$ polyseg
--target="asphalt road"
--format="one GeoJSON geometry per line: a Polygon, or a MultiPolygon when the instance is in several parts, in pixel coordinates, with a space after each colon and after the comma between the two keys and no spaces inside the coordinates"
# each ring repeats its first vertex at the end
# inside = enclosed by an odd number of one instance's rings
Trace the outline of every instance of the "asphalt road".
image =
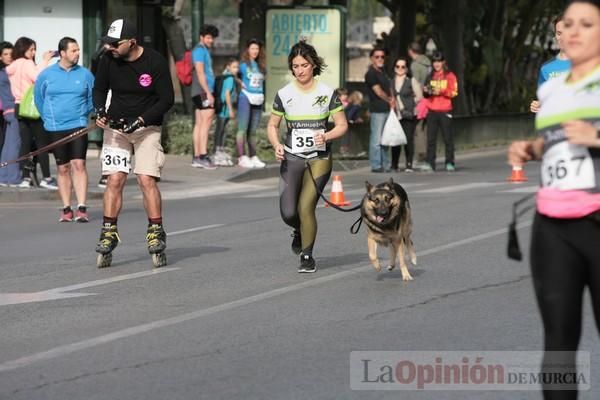
{"type": "MultiPolygon", "coordinates": [[[[377,273],[369,266],[365,229],[353,236],[348,232],[358,213],[345,214],[322,207],[318,208],[319,231],[315,251],[319,272],[302,276],[296,272],[298,260],[290,251],[290,231],[279,217],[276,179],[166,192],[164,207],[165,226],[168,232],[168,267],[154,271],[144,243],[146,220],[139,200],[129,198],[118,221],[122,242],[115,251],[112,268],[96,270],[94,249],[102,215],[100,203],[91,203],[90,224],[58,224],[56,204],[49,202],[0,204],[0,399],[426,399],[542,399],[539,391],[425,390],[418,391],[352,390],[349,359],[353,351],[435,352],[456,351],[539,351],[542,347],[542,330],[527,263],[517,263],[506,259],[506,232],[512,202],[534,189],[537,174],[535,165],[526,169],[530,182],[518,185],[506,183],[508,172],[502,155],[461,160],[455,174],[396,174],[395,179],[405,186],[412,204],[418,267],[410,269],[415,281],[403,282],[398,271],[377,273]]],[[[587,296],[581,350],[591,352],[592,387],[579,398],[599,399],[598,338],[587,296]]],[[[363,169],[343,174],[345,194],[356,205],[364,192],[364,181],[381,182],[388,176],[363,169]]],[[[521,218],[520,239],[527,260],[531,215],[521,218]]],[[[380,255],[387,260],[387,251],[381,248],[380,255]]]]}

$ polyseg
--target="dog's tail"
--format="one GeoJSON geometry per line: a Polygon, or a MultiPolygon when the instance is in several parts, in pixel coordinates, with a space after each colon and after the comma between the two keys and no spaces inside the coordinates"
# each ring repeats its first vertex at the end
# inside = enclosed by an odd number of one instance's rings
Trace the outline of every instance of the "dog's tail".
{"type": "Polygon", "coordinates": [[[409,254],[411,263],[415,266],[417,265],[417,257],[416,252],[414,248],[414,244],[410,238],[404,241],[404,242],[409,254]]]}

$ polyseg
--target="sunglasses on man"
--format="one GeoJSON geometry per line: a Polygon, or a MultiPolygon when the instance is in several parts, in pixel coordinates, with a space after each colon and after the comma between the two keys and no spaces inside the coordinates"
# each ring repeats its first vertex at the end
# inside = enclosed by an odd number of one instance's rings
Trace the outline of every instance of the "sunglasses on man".
{"type": "Polygon", "coordinates": [[[129,39],[125,39],[117,42],[108,43],[108,46],[115,49],[119,47],[124,43],[129,41],[129,39]]]}

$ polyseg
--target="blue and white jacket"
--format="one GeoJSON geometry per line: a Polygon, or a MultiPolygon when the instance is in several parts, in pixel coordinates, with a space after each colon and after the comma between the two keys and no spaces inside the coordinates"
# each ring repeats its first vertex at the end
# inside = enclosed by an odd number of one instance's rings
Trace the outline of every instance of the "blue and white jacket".
{"type": "Polygon", "coordinates": [[[94,78],[90,71],[80,65],[75,65],[68,71],[62,68],[58,62],[43,70],[36,79],[34,90],[34,101],[43,120],[45,130],[50,132],[67,130],[87,126],[89,113],[93,110],[92,92],[94,85],[94,78]]]}

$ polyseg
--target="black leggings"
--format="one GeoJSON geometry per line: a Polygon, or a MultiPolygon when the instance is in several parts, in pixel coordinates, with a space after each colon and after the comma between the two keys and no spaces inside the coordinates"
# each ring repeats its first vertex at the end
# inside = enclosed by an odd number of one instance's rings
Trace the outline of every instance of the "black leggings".
{"type": "MultiPolygon", "coordinates": [[[[533,282],[544,327],[545,352],[558,351],[566,353],[546,353],[542,367],[543,372],[549,372],[552,364],[561,364],[575,369],[576,353],[581,336],[582,314],[582,299],[585,286],[589,288],[597,328],[600,321],[600,247],[598,241],[600,237],[600,218],[589,217],[577,219],[556,219],[537,214],[532,228],[531,263],[533,282]]],[[[556,400],[577,399],[577,390],[552,391],[544,390],[544,399],[556,400]]],[[[594,217],[600,216],[597,212],[594,217]]]]}
{"type": "Polygon", "coordinates": [[[225,137],[225,131],[228,123],[230,119],[228,118],[222,118],[217,115],[216,120],[215,136],[214,143],[214,152],[224,147],[225,137]]]}
{"type": "Polygon", "coordinates": [[[286,159],[282,162],[280,170],[281,177],[280,186],[280,212],[285,223],[295,229],[300,231],[302,243],[302,253],[311,255],[316,237],[317,229],[317,224],[315,211],[318,197],[314,184],[309,174],[306,164],[310,164],[313,176],[318,186],[319,192],[323,191],[330,177],[332,169],[332,158],[307,160],[286,154],[286,159]]]}
{"type": "Polygon", "coordinates": [[[437,136],[438,130],[441,130],[445,146],[445,163],[454,164],[454,139],[452,127],[452,118],[450,112],[441,112],[429,111],[427,118],[427,150],[426,161],[434,169],[436,168],[435,164],[436,160],[437,144],[437,136]]]}
{"type": "Polygon", "coordinates": [[[403,146],[395,146],[391,147],[391,167],[393,170],[397,170],[402,147],[405,149],[406,167],[412,169],[414,154],[414,137],[416,126],[418,121],[415,119],[401,119],[400,122],[403,130],[407,138],[407,144],[403,146]]]}
{"type": "MultiPolygon", "coordinates": [[[[23,119],[19,118],[19,129],[21,140],[21,147],[20,156],[24,155],[35,149],[38,149],[49,144],[49,138],[44,130],[42,120],[23,119]]],[[[34,162],[39,163],[44,178],[50,177],[50,169],[48,152],[46,152],[34,157],[34,162]]],[[[26,161],[21,162],[21,171],[27,165],[26,161]]],[[[23,174],[23,177],[27,177],[27,174],[23,174]]]]}

